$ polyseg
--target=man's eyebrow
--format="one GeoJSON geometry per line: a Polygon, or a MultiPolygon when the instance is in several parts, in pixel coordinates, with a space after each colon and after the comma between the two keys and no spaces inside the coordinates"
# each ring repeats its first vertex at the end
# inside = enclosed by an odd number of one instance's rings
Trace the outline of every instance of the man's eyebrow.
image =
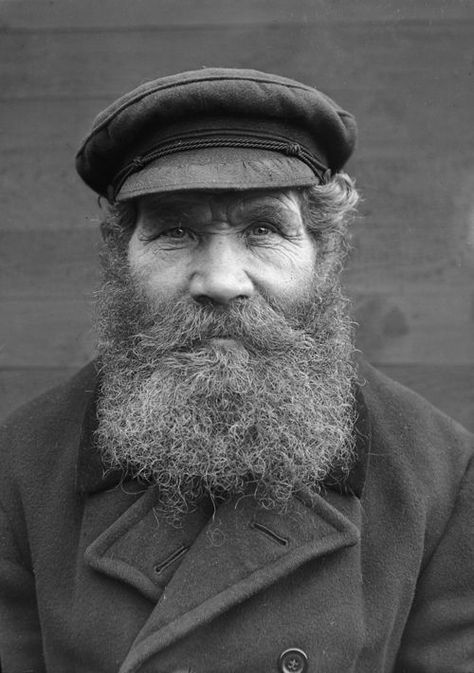
{"type": "Polygon", "coordinates": [[[247,218],[258,219],[274,222],[284,227],[293,228],[298,222],[294,212],[282,205],[260,204],[255,204],[254,206],[250,205],[242,209],[242,215],[247,218]]]}

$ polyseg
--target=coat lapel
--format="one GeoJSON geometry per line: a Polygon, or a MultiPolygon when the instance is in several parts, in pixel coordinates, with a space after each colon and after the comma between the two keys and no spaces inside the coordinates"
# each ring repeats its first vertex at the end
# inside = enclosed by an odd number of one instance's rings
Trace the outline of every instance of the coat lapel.
{"type": "Polygon", "coordinates": [[[286,576],[308,561],[356,544],[360,538],[360,504],[356,497],[328,491],[325,497],[316,497],[312,502],[296,499],[290,511],[284,515],[262,510],[251,497],[227,503],[219,507],[215,515],[204,527],[190,546],[164,590],[155,608],[139,633],[121,668],[119,673],[133,673],[150,658],[190,632],[286,576]]]}
{"type": "MultiPolygon", "coordinates": [[[[171,526],[161,519],[157,507],[158,494],[156,488],[150,488],[113,523],[102,532],[85,550],[84,560],[94,570],[132,586],[153,602],[157,602],[175,569],[191,546],[208,519],[207,512],[202,508],[187,515],[179,527],[171,526]]],[[[101,495],[95,495],[89,505],[100,517],[101,495]]],[[[95,520],[94,512],[89,509],[87,513],[88,520],[95,520]]]]}

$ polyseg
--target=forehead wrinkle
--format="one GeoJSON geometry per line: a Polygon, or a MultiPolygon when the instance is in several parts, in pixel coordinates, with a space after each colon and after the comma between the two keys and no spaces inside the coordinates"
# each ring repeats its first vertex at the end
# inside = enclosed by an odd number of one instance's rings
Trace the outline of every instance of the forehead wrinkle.
{"type": "Polygon", "coordinates": [[[139,214],[144,217],[146,226],[173,225],[178,225],[182,223],[189,223],[190,220],[195,221],[199,210],[202,216],[205,211],[209,212],[209,206],[203,201],[196,198],[192,199],[184,199],[179,197],[169,198],[163,198],[147,199],[141,206],[139,214]]]}
{"type": "Polygon", "coordinates": [[[275,223],[292,229],[302,224],[302,219],[299,197],[295,202],[291,197],[290,190],[280,190],[272,192],[251,192],[243,193],[227,192],[223,193],[209,192],[179,193],[148,196],[139,201],[139,212],[148,219],[167,224],[171,223],[176,224],[193,220],[196,225],[214,222],[226,222],[231,225],[241,224],[250,219],[254,220],[259,219],[275,223]]]}
{"type": "Polygon", "coordinates": [[[254,205],[250,205],[241,209],[243,215],[248,217],[266,219],[286,219],[288,212],[294,213],[287,208],[265,204],[256,204],[254,205]]]}

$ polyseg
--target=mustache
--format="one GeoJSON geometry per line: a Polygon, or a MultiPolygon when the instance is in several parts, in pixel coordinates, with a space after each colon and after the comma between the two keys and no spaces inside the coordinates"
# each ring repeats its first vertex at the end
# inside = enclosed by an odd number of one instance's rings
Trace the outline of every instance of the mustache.
{"type": "Polygon", "coordinates": [[[148,304],[142,312],[143,324],[131,337],[135,344],[140,343],[140,350],[153,349],[155,355],[194,350],[204,346],[212,339],[234,339],[250,352],[272,354],[286,352],[289,348],[309,349],[314,347],[314,334],[310,334],[306,328],[309,318],[315,318],[315,299],[301,302],[289,309],[261,297],[241,300],[237,300],[226,306],[200,304],[184,297],[169,301],[162,301],[152,307],[148,304]]]}

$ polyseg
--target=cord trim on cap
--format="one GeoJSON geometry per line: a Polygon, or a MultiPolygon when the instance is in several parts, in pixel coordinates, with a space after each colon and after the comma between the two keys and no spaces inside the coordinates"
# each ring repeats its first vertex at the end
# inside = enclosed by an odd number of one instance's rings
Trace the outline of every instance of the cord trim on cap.
{"type": "Polygon", "coordinates": [[[151,162],[168,155],[198,149],[205,149],[213,147],[225,147],[246,148],[275,151],[290,156],[296,157],[310,167],[321,182],[325,182],[331,171],[311,152],[299,142],[294,142],[278,137],[261,137],[253,135],[242,136],[242,134],[234,135],[228,134],[213,134],[185,139],[181,136],[177,138],[167,140],[154,147],[145,154],[134,158],[117,173],[111,184],[109,193],[113,202],[127,178],[134,173],[140,171],[151,162]]]}

